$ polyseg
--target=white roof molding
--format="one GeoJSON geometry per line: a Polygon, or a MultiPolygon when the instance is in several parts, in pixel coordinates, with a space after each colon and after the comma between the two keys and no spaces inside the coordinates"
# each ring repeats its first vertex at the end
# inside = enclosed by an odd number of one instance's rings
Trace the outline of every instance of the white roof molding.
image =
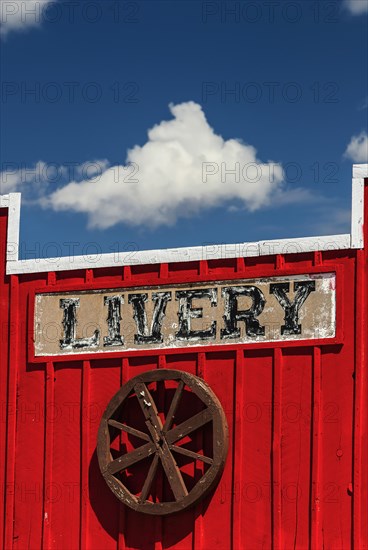
{"type": "Polygon", "coordinates": [[[364,178],[368,178],[368,164],[353,164],[352,195],[351,231],[351,248],[363,248],[364,244],[363,239],[364,203],[364,178]]]}
{"type": "Polygon", "coordinates": [[[231,245],[225,244],[184,248],[141,251],[135,252],[133,257],[131,252],[99,254],[96,258],[84,256],[76,256],[56,258],[32,259],[13,261],[7,262],[7,274],[36,273],[54,271],[85,269],[92,269],[106,267],[114,267],[128,265],[138,265],[164,263],[184,262],[219,259],[261,256],[273,254],[284,254],[350,248],[350,234],[324,237],[314,237],[264,241],[248,243],[239,243],[231,245]]]}
{"type": "Polygon", "coordinates": [[[262,241],[231,244],[218,244],[185,248],[178,248],[142,251],[136,251],[132,257],[132,252],[99,254],[95,259],[87,256],[69,256],[58,258],[50,258],[21,260],[18,256],[19,248],[20,207],[21,193],[11,193],[7,195],[0,196],[0,207],[9,209],[7,240],[7,263],[6,270],[7,274],[15,274],[38,273],[53,271],[88,269],[134,265],[196,261],[200,260],[225,259],[270,255],[357,248],[363,248],[364,192],[364,178],[368,178],[368,164],[353,165],[352,198],[352,213],[351,234],[262,241]]]}
{"type": "Polygon", "coordinates": [[[9,195],[0,195],[0,208],[8,208],[9,206],[9,195]]]}
{"type": "Polygon", "coordinates": [[[353,167],[353,178],[368,178],[368,164],[354,164],[353,167]]]}
{"type": "Polygon", "coordinates": [[[18,263],[19,240],[20,222],[21,193],[12,193],[8,195],[8,203],[9,215],[8,219],[7,242],[7,266],[13,262],[18,263]]]}

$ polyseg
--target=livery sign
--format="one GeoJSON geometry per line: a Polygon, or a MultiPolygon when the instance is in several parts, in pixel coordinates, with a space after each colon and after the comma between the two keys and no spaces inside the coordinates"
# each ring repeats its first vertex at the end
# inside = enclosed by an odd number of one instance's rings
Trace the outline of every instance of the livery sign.
{"type": "Polygon", "coordinates": [[[336,326],[336,312],[335,273],[319,273],[321,274],[214,282],[170,286],[110,289],[59,293],[36,293],[34,328],[35,356],[42,356],[165,348],[180,348],[193,346],[309,339],[334,338],[336,326]]]}

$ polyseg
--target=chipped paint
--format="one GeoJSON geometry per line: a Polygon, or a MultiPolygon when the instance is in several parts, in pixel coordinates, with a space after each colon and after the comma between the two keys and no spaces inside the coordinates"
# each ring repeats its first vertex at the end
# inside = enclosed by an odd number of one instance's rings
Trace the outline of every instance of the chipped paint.
{"type": "Polygon", "coordinates": [[[187,286],[180,285],[170,288],[157,287],[73,292],[36,295],[34,328],[35,356],[41,356],[147,349],[178,348],[210,344],[221,345],[237,343],[266,342],[301,339],[334,338],[336,325],[336,275],[332,273],[204,283],[187,286]]]}

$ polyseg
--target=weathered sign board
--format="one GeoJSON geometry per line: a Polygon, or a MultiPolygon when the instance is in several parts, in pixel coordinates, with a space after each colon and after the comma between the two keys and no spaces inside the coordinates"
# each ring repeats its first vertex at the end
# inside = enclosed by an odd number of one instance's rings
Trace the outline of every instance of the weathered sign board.
{"type": "Polygon", "coordinates": [[[80,353],[150,349],[193,346],[309,339],[334,338],[336,328],[336,273],[318,273],[320,274],[203,283],[183,285],[137,288],[128,288],[59,293],[36,293],[34,328],[35,356],[48,356],[80,353]]]}

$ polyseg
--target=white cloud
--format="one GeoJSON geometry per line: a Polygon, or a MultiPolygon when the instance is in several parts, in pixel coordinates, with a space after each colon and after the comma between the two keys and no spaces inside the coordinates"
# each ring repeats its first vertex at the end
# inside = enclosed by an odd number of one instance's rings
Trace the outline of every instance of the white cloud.
{"type": "Polygon", "coordinates": [[[13,162],[3,163],[3,169],[0,173],[0,193],[5,194],[11,192],[21,191],[26,202],[35,202],[40,201],[45,194],[50,193],[50,188],[68,182],[72,179],[97,181],[108,167],[110,163],[105,159],[82,162],[84,163],[69,162],[64,165],[53,162],[49,162],[39,161],[32,167],[27,166],[23,163],[19,165],[13,162]]]}
{"type": "Polygon", "coordinates": [[[4,163],[2,168],[4,168],[2,172],[0,172],[0,192],[3,194],[20,191],[26,192],[28,188],[23,186],[27,183],[28,187],[32,186],[32,190],[34,193],[41,182],[48,184],[45,180],[46,163],[42,161],[38,161],[33,168],[29,168],[24,165],[20,166],[15,163],[4,163]]]}
{"type": "Polygon", "coordinates": [[[349,10],[351,14],[356,15],[360,15],[368,12],[368,0],[345,0],[344,3],[345,7],[349,10]]]}
{"type": "Polygon", "coordinates": [[[357,163],[363,163],[368,162],[368,136],[366,132],[362,131],[359,135],[353,136],[345,151],[344,156],[348,158],[357,163]]]}
{"type": "MultiPolygon", "coordinates": [[[[231,212],[252,211],[262,208],[281,208],[289,205],[300,204],[323,208],[321,228],[325,230],[326,214],[331,208],[335,208],[334,219],[328,217],[328,223],[343,228],[347,223],[348,211],[336,209],[331,200],[307,188],[285,185],[282,165],[273,162],[263,163],[258,159],[256,149],[235,139],[225,140],[210,127],[200,106],[192,101],[169,107],[174,118],[168,121],[163,121],[148,131],[148,138],[144,146],[136,146],[127,152],[126,164],[111,166],[106,159],[95,160],[79,163],[70,161],[63,164],[39,161],[32,167],[12,163],[4,164],[0,173],[0,192],[22,191],[24,202],[59,211],[69,211],[87,214],[89,227],[106,228],[121,223],[136,226],[156,227],[173,225],[181,218],[199,215],[210,208],[221,207],[231,212]]],[[[364,156],[368,154],[368,138],[366,132],[352,138],[344,155],[356,162],[364,162],[364,156]]],[[[317,213],[313,223],[319,225],[317,213]]]]}
{"type": "Polygon", "coordinates": [[[56,0],[0,0],[0,36],[4,37],[11,31],[22,31],[30,27],[38,26],[42,22],[43,16],[43,11],[48,4],[56,0]]]}
{"type": "Polygon", "coordinates": [[[90,227],[107,228],[119,223],[140,226],[156,227],[162,225],[170,226],[180,218],[193,216],[213,207],[235,205],[251,210],[255,210],[270,203],[275,192],[281,189],[283,171],[280,165],[272,162],[262,163],[257,159],[256,149],[235,139],[225,140],[210,127],[200,106],[193,102],[169,106],[174,119],[161,122],[149,130],[147,142],[128,151],[125,165],[108,167],[96,180],[72,181],[53,192],[42,201],[42,205],[58,211],[65,210],[87,214],[90,227]]]}

